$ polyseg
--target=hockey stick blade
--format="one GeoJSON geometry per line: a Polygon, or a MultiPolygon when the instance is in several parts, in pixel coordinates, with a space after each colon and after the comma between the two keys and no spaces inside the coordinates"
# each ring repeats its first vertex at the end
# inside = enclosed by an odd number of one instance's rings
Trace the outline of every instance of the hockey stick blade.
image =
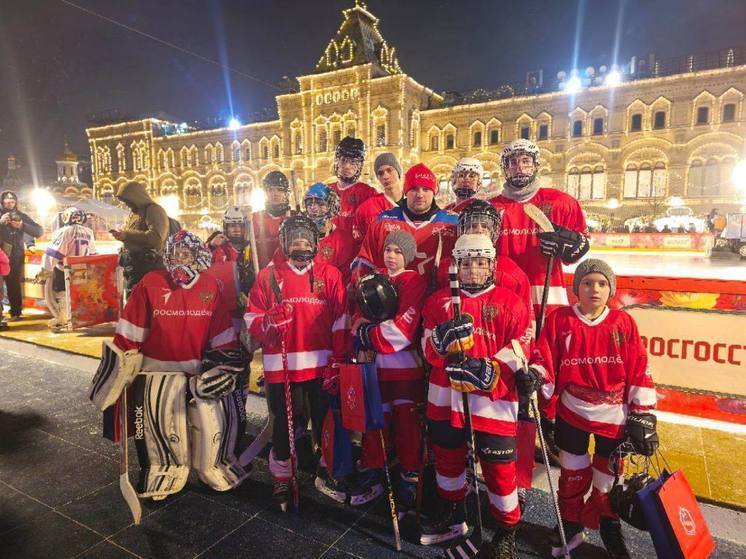
{"type": "Polygon", "coordinates": [[[251,463],[258,454],[262,452],[271,439],[272,433],[272,424],[271,419],[268,419],[261,431],[257,435],[250,445],[243,451],[239,458],[239,462],[242,467],[244,467],[251,463]]]}
{"type": "Polygon", "coordinates": [[[482,540],[481,535],[474,533],[472,535],[464,539],[453,545],[446,548],[445,554],[448,559],[467,559],[477,557],[477,556],[482,545],[482,540]]]}
{"type": "Polygon", "coordinates": [[[554,227],[546,215],[536,206],[530,203],[523,204],[524,213],[538,225],[542,232],[554,232],[554,227]]]}

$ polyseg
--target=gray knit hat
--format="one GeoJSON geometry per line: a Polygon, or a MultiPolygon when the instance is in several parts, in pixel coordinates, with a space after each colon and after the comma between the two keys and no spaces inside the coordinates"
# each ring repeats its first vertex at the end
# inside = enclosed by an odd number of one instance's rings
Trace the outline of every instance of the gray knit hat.
{"type": "Polygon", "coordinates": [[[591,273],[599,273],[605,276],[609,283],[610,287],[610,293],[609,298],[613,297],[616,291],[616,277],[610,266],[603,260],[591,258],[583,261],[578,265],[575,271],[573,281],[573,291],[577,297],[579,291],[579,287],[583,277],[591,273]]]}
{"type": "Polygon", "coordinates": [[[379,168],[384,165],[388,165],[396,169],[400,178],[401,178],[402,174],[402,169],[399,162],[394,154],[390,152],[386,152],[377,156],[374,162],[374,172],[376,175],[379,168]]]}
{"type": "Polygon", "coordinates": [[[393,244],[399,247],[403,254],[405,266],[409,265],[415,257],[416,249],[416,242],[413,236],[409,232],[401,230],[393,230],[385,237],[384,248],[390,244],[393,244]]]}

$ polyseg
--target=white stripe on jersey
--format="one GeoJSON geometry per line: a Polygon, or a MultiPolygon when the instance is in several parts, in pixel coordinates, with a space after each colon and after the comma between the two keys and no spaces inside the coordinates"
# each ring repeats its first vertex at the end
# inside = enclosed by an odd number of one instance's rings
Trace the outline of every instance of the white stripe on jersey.
{"type": "MultiPolygon", "coordinates": [[[[330,350],[320,350],[316,351],[292,352],[287,354],[288,364],[288,368],[292,371],[322,367],[327,365],[331,352],[330,350]]],[[[263,363],[265,372],[279,371],[283,371],[282,354],[263,354],[263,363]]]]}
{"type": "MultiPolygon", "coordinates": [[[[566,288],[561,286],[548,286],[547,305],[568,305],[569,303],[567,295],[566,288]]],[[[542,295],[544,287],[543,285],[532,285],[530,288],[531,301],[535,304],[540,304],[542,300],[542,295]]]]}
{"type": "Polygon", "coordinates": [[[183,372],[192,375],[201,373],[201,361],[197,359],[182,361],[164,361],[145,356],[143,358],[142,370],[146,372],[183,372]]]}
{"type": "Polygon", "coordinates": [[[117,323],[116,330],[116,334],[118,334],[130,341],[135,342],[143,342],[149,333],[149,329],[137,326],[122,318],[120,318],[117,323]]]}
{"type": "Polygon", "coordinates": [[[396,325],[393,320],[388,320],[380,323],[380,330],[383,337],[392,347],[395,352],[401,351],[410,345],[411,342],[409,340],[396,325]]]}
{"type": "Polygon", "coordinates": [[[626,421],[627,411],[627,406],[620,404],[592,404],[576,397],[564,391],[561,396],[561,403],[571,411],[587,421],[595,423],[604,423],[614,425],[624,425],[626,421]]]}

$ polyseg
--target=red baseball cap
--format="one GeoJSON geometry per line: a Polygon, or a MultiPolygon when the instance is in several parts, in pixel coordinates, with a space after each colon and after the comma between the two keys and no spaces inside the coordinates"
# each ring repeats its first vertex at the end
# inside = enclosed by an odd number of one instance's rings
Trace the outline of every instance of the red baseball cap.
{"type": "Polygon", "coordinates": [[[409,168],[405,174],[403,186],[404,195],[410,190],[417,187],[421,187],[429,189],[436,194],[438,189],[436,176],[426,165],[419,163],[409,168]]]}

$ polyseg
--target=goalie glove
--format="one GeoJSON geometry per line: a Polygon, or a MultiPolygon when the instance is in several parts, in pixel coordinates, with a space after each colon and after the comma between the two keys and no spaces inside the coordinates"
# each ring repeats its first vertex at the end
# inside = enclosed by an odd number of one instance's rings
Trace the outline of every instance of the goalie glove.
{"type": "Polygon", "coordinates": [[[529,367],[525,369],[519,369],[515,374],[515,382],[518,393],[522,396],[529,397],[544,383],[540,374],[534,367],[529,367]]]}
{"type": "Polygon", "coordinates": [[[580,233],[562,226],[553,224],[555,230],[552,232],[539,232],[540,250],[546,257],[555,257],[559,256],[564,263],[574,263],[589,251],[589,243],[587,238],[580,233]]]}
{"type": "Polygon", "coordinates": [[[451,355],[467,351],[474,347],[473,328],[473,323],[472,319],[467,313],[458,318],[446,321],[436,326],[431,335],[431,342],[436,352],[441,355],[451,355]]]}
{"type": "Polygon", "coordinates": [[[489,359],[485,358],[468,358],[461,362],[450,364],[445,369],[449,377],[452,388],[460,392],[472,392],[476,390],[491,391],[495,386],[499,378],[499,367],[489,359]]]}
{"type": "Polygon", "coordinates": [[[650,456],[654,455],[659,445],[659,440],[657,432],[657,417],[653,414],[648,412],[642,413],[634,412],[630,412],[627,418],[625,431],[629,441],[633,446],[636,452],[644,456],[650,456]]]}
{"type": "Polygon", "coordinates": [[[224,366],[217,366],[206,371],[199,375],[192,376],[189,380],[190,389],[195,396],[205,399],[219,399],[231,393],[236,387],[237,374],[243,370],[239,368],[224,366]]]}

